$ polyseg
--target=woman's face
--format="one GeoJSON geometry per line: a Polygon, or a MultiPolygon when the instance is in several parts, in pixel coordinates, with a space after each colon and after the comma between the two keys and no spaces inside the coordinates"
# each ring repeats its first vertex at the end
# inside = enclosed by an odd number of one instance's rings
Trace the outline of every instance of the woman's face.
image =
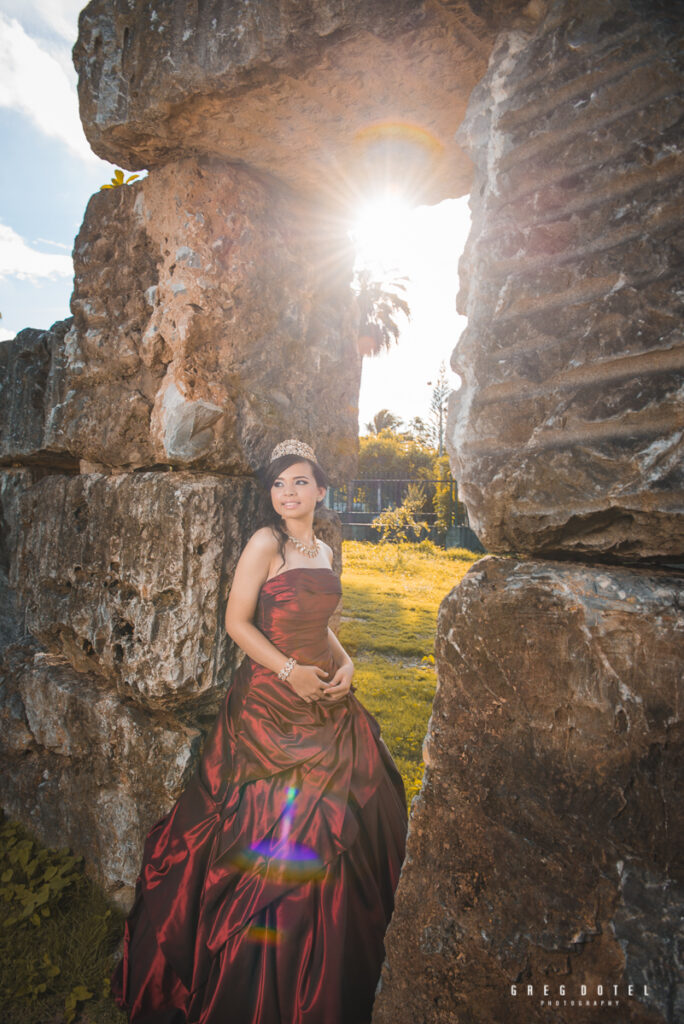
{"type": "Polygon", "coordinates": [[[306,461],[302,461],[293,464],[283,471],[277,478],[271,488],[271,499],[275,512],[285,519],[298,519],[307,517],[315,511],[316,503],[325,496],[326,488],[317,486],[311,465],[306,461]]]}

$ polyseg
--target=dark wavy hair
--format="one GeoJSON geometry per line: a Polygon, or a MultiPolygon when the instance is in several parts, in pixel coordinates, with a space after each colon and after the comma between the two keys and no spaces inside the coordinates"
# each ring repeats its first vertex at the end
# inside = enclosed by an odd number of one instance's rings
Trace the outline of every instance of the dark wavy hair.
{"type": "MultiPolygon", "coordinates": [[[[265,491],[260,519],[260,526],[269,526],[273,531],[278,541],[278,549],[284,566],[286,561],[285,556],[285,545],[287,541],[287,535],[284,528],[284,519],[274,510],[270,495],[271,488],[280,474],[292,465],[298,462],[306,462],[310,465],[317,485],[326,488],[330,487],[330,480],[326,473],[318,463],[310,459],[294,454],[286,454],[270,462],[259,474],[259,479],[265,491]]],[[[323,507],[325,497],[316,502],[316,509],[323,507]]],[[[317,517],[314,512],[314,524],[317,517]]]]}

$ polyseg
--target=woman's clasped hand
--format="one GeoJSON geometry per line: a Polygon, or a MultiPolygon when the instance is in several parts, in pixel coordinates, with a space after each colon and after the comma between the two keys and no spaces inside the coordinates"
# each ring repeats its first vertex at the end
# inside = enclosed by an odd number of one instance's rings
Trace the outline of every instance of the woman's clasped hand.
{"type": "Polygon", "coordinates": [[[308,702],[334,702],[344,697],[350,692],[353,675],[353,665],[347,664],[338,667],[332,679],[327,681],[327,673],[317,666],[296,664],[288,675],[287,682],[298,696],[308,702]]]}

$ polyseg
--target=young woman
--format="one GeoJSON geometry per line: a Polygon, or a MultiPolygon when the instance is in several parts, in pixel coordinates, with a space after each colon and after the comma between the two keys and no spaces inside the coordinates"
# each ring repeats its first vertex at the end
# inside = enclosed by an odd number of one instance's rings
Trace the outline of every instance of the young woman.
{"type": "Polygon", "coordinates": [[[256,530],[240,555],[226,609],[225,628],[245,654],[203,748],[198,768],[176,804],[148,833],[134,903],[125,925],[124,955],[111,978],[116,1002],[135,1024],[368,1024],[384,952],[383,940],[404,855],[407,823],[404,786],[375,720],[352,693],[353,663],[327,624],[342,594],[330,547],[315,537],[312,520],[326,493],[327,479],[309,445],[290,438],[274,448],[265,476],[272,508],[272,524],[256,530]]]}

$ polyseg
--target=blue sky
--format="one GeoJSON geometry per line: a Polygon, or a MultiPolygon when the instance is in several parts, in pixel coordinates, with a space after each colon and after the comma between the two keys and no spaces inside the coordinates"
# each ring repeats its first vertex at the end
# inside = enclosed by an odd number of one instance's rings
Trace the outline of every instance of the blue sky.
{"type": "Polygon", "coordinates": [[[82,3],[69,0],[0,0],[0,137],[2,144],[0,176],[0,339],[12,337],[25,326],[45,328],[68,315],[72,281],[71,251],[89,196],[111,177],[113,167],[92,154],[79,123],[75,75],[70,54],[77,35],[77,17],[82,3]]]}
{"type": "MultiPolygon", "coordinates": [[[[71,252],[89,197],[111,178],[114,168],[91,153],[79,120],[75,72],[71,58],[82,0],[0,0],[0,341],[11,338],[24,327],[44,328],[68,316],[73,274],[71,252]]],[[[383,407],[408,420],[417,415],[427,418],[431,381],[444,360],[452,386],[459,387],[459,377],[448,369],[449,356],[466,321],[456,316],[457,265],[469,224],[466,198],[444,202],[436,207],[392,212],[390,219],[371,206],[359,213],[359,236],[367,259],[382,265],[390,252],[396,273],[411,276],[407,297],[413,313],[409,325],[402,319],[400,344],[384,355],[364,360],[359,419],[362,434],[367,421],[383,407]]]]}

